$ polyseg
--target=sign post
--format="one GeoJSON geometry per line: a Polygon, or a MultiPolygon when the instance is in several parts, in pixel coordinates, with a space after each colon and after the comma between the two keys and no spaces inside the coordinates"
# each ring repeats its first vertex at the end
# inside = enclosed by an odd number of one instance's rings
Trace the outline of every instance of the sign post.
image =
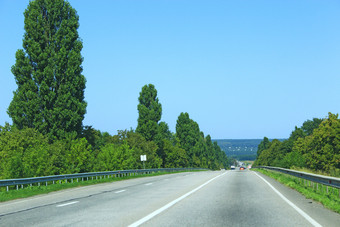
{"type": "Polygon", "coordinates": [[[140,158],[141,156],[141,160],[143,163],[143,169],[145,169],[145,162],[147,159],[146,160],[146,155],[141,155],[140,158]]]}

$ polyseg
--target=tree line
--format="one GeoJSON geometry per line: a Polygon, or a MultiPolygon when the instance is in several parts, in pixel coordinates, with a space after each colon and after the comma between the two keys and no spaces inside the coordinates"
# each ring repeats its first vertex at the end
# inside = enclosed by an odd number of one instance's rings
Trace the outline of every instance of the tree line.
{"type": "Polygon", "coordinates": [[[198,123],[191,119],[188,113],[181,113],[177,120],[175,133],[170,131],[167,123],[161,121],[162,107],[157,96],[157,91],[152,83],[143,87],[139,97],[138,111],[139,115],[136,130],[121,130],[115,135],[95,129],[91,126],[82,126],[87,104],[83,97],[87,81],[82,73],[82,59],[81,52],[83,45],[77,31],[79,24],[79,17],[76,12],[66,0],[36,0],[30,2],[24,13],[25,19],[25,31],[23,41],[23,49],[19,49],[16,53],[16,61],[12,68],[17,87],[7,112],[12,119],[12,125],[7,123],[0,127],[0,178],[4,179],[96,171],[103,171],[123,169],[138,169],[143,167],[139,155],[147,155],[146,168],[200,167],[213,169],[226,168],[228,164],[228,160],[225,154],[216,143],[211,141],[210,135],[205,136],[200,130],[198,123]]]}
{"type": "Polygon", "coordinates": [[[300,128],[296,127],[288,139],[281,142],[279,140],[275,139],[271,141],[265,136],[262,142],[258,145],[257,158],[254,163],[254,166],[258,165],[276,166],[286,168],[291,168],[295,167],[306,168],[317,171],[322,171],[334,175],[340,175],[340,119],[338,118],[338,114],[329,113],[327,118],[323,119],[314,118],[314,120],[306,120],[300,128]]]}

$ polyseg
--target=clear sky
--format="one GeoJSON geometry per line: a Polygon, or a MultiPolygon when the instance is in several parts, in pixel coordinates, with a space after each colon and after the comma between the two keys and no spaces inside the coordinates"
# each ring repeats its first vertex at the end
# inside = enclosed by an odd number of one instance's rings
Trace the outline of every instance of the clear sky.
{"type": "MultiPolygon", "coordinates": [[[[70,0],[70,4],[76,9],[80,18],[79,34],[83,42],[83,73],[87,79],[85,98],[88,103],[84,124],[115,135],[118,130],[136,128],[138,115],[137,107],[139,93],[143,85],[151,83],[155,85],[163,109],[162,120],[169,124],[171,131],[175,132],[176,119],[181,112],[188,112],[191,118],[199,123],[201,131],[215,139],[258,138],[287,138],[296,125],[300,127],[304,121],[315,117],[324,118],[330,113],[340,113],[340,1],[336,0],[242,0],[204,0],[112,0],[100,1],[70,0]]],[[[24,22],[23,12],[27,7],[29,0],[0,0],[0,83],[0,125],[11,121],[6,112],[17,86],[10,70],[15,61],[15,53],[22,45],[24,22]]]]}

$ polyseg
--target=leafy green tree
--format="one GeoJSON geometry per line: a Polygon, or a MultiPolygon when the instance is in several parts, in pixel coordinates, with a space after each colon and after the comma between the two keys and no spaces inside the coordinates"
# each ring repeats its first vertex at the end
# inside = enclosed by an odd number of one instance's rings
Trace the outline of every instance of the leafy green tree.
{"type": "Polygon", "coordinates": [[[165,157],[164,161],[165,161],[164,167],[167,168],[181,168],[188,167],[188,157],[185,150],[181,148],[180,147],[178,143],[174,145],[168,140],[164,140],[164,153],[165,157]]]}
{"type": "Polygon", "coordinates": [[[143,86],[143,87],[139,97],[138,112],[139,112],[138,123],[136,130],[136,132],[140,133],[146,140],[150,141],[154,140],[158,132],[158,122],[160,121],[162,113],[162,107],[158,99],[157,95],[157,91],[154,86],[154,85],[151,84],[143,86]]]}
{"type": "Polygon", "coordinates": [[[308,168],[315,170],[320,170],[324,171],[329,172],[333,169],[340,169],[340,121],[338,118],[338,114],[329,113],[328,118],[321,122],[318,128],[314,129],[312,135],[308,136],[303,140],[299,140],[299,143],[295,143],[295,149],[303,154],[306,160],[306,164],[308,168]]]}
{"type": "Polygon", "coordinates": [[[257,155],[257,157],[259,157],[262,151],[269,148],[270,146],[270,142],[268,138],[266,137],[265,136],[263,140],[262,140],[258,146],[257,155]]]}
{"type": "Polygon", "coordinates": [[[162,160],[157,154],[158,147],[156,143],[153,141],[147,141],[141,134],[133,132],[134,131],[128,131],[126,140],[130,148],[134,150],[134,156],[137,164],[138,163],[135,168],[140,168],[143,166],[141,161],[140,160],[140,155],[145,155],[147,156],[147,160],[145,163],[145,168],[160,168],[162,165],[162,160]]]}
{"type": "Polygon", "coordinates": [[[125,131],[120,131],[119,130],[118,135],[113,136],[113,143],[116,144],[121,145],[127,143],[130,149],[133,150],[133,157],[135,160],[136,166],[135,164],[134,169],[139,169],[143,167],[143,165],[141,161],[140,160],[140,155],[145,155],[147,156],[147,160],[145,163],[145,168],[160,168],[162,165],[162,160],[157,154],[158,147],[156,143],[153,141],[148,141],[140,134],[132,130],[128,131],[129,130],[123,130],[125,131]]]}
{"type": "Polygon", "coordinates": [[[80,134],[87,104],[84,100],[85,78],[82,74],[82,60],[81,51],[83,46],[78,34],[77,30],[79,26],[78,22],[79,18],[76,12],[67,1],[61,0],[36,0],[30,2],[24,13],[25,19],[25,32],[23,42],[23,49],[19,49],[16,53],[16,62],[12,69],[18,87],[8,109],[8,114],[12,118],[14,126],[20,129],[27,127],[36,129],[43,134],[49,134],[50,139],[65,137],[65,133],[74,132],[80,134]]]}
{"type": "MultiPolygon", "coordinates": [[[[200,137],[200,132],[198,124],[190,118],[188,113],[181,113],[178,118],[177,120],[176,127],[176,135],[180,142],[181,147],[185,149],[187,151],[191,151],[199,139],[200,137]]],[[[193,155],[190,152],[189,155],[193,155]]]]}
{"type": "Polygon", "coordinates": [[[293,152],[287,153],[283,158],[280,163],[280,167],[284,168],[299,167],[305,167],[306,163],[304,156],[301,153],[294,151],[293,152]]]}
{"type": "Polygon", "coordinates": [[[169,141],[171,144],[170,140],[171,142],[174,138],[171,132],[170,132],[168,124],[164,122],[160,122],[158,126],[158,131],[154,139],[154,142],[157,144],[158,148],[157,152],[158,156],[162,159],[163,163],[163,168],[165,165],[165,161],[166,163],[165,157],[166,157],[164,148],[165,144],[164,145],[165,141],[169,141]]]}
{"type": "Polygon", "coordinates": [[[211,137],[210,135],[207,135],[205,139],[205,141],[207,149],[207,154],[208,164],[208,168],[212,169],[216,169],[218,168],[217,159],[214,147],[212,142],[211,137]]]}
{"type": "Polygon", "coordinates": [[[270,143],[270,147],[266,149],[262,150],[261,154],[258,157],[256,161],[256,165],[271,166],[273,166],[273,164],[279,153],[280,149],[281,143],[279,140],[275,139],[270,143]]]}
{"type": "Polygon", "coordinates": [[[93,162],[94,162],[93,158],[91,145],[89,144],[85,138],[80,138],[76,139],[73,139],[69,141],[67,141],[67,147],[65,150],[64,156],[65,168],[65,173],[81,173],[91,171],[93,168],[93,162]]]}
{"type": "Polygon", "coordinates": [[[93,151],[96,153],[98,153],[101,147],[106,145],[108,143],[112,142],[113,139],[111,135],[107,132],[103,132],[103,133],[99,130],[94,129],[92,126],[85,126],[83,130],[82,135],[88,142],[92,147],[93,151]]]}
{"type": "Polygon", "coordinates": [[[13,128],[7,124],[5,127],[1,127],[0,134],[0,178],[6,178],[4,179],[12,178],[33,177],[53,174],[55,170],[52,162],[54,156],[51,152],[50,145],[46,137],[34,129],[28,128],[19,131],[16,127],[13,128]]]}
{"type": "Polygon", "coordinates": [[[115,144],[109,143],[105,145],[105,146],[101,148],[101,151],[98,156],[98,163],[97,170],[100,171],[111,171],[116,170],[131,169],[135,169],[137,164],[136,159],[134,156],[134,150],[130,148],[126,141],[122,144],[115,144]]]}
{"type": "Polygon", "coordinates": [[[312,134],[314,129],[318,128],[320,124],[322,121],[322,119],[317,118],[313,118],[313,120],[308,120],[304,122],[301,128],[304,132],[306,136],[308,136],[312,134]]]}

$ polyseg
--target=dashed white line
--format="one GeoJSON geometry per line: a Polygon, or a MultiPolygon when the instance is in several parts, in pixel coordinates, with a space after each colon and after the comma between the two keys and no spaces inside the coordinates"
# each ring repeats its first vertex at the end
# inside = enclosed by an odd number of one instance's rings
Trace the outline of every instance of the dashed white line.
{"type": "Polygon", "coordinates": [[[63,204],[58,205],[55,207],[62,207],[74,204],[80,202],[78,201],[74,201],[72,202],[71,202],[63,204]]]}
{"type": "Polygon", "coordinates": [[[130,227],[136,227],[142,224],[151,219],[157,215],[161,213],[172,206],[200,189],[214,180],[223,175],[229,172],[225,172],[225,173],[219,175],[209,180],[203,184],[189,192],[178,198],[169,203],[162,207],[158,209],[141,219],[128,226],[130,227]]]}
{"type": "Polygon", "coordinates": [[[119,191],[114,192],[117,194],[120,193],[127,191],[125,190],[121,190],[119,191]]]}
{"type": "Polygon", "coordinates": [[[146,183],[148,184],[144,184],[147,186],[154,184],[152,183],[146,183]]]}

